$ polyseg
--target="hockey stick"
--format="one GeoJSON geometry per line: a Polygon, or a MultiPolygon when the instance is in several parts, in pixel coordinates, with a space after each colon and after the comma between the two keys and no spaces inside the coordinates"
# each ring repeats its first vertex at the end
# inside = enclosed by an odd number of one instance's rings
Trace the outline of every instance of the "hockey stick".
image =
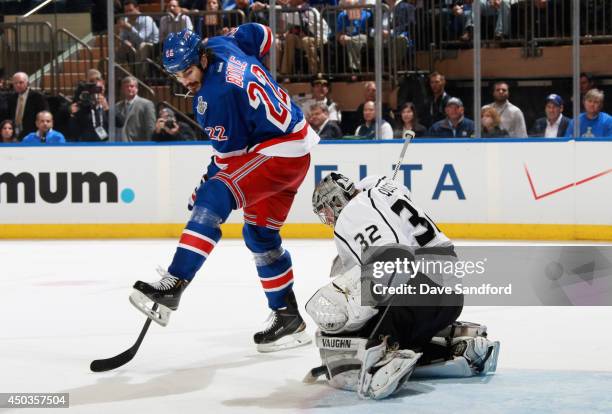
{"type": "MultiPolygon", "coordinates": [[[[407,148],[411,142],[415,135],[414,131],[409,130],[404,133],[404,143],[400,155],[399,159],[394,169],[392,180],[395,180],[400,167],[405,155],[407,148]]],[[[383,313],[379,319],[368,339],[369,341],[373,338],[381,324],[383,320],[386,316],[391,305],[393,300],[392,297],[388,304],[387,304],[383,313]]],[[[394,274],[389,282],[389,285],[393,280],[395,274],[394,274]]]]}
{"type": "MultiPolygon", "coordinates": [[[[91,362],[90,367],[91,371],[96,372],[102,372],[112,370],[120,367],[126,364],[134,358],[146,334],[151,323],[152,319],[148,318],[147,319],[135,343],[127,350],[111,358],[95,360],[91,362]]],[[[158,308],[158,304],[156,302],[151,309],[154,311],[158,308]]]]}
{"type": "Polygon", "coordinates": [[[392,180],[396,180],[395,179],[399,170],[404,157],[408,146],[411,142],[415,135],[414,131],[410,130],[409,130],[404,133],[404,142],[400,156],[398,161],[394,169],[392,180]]]}

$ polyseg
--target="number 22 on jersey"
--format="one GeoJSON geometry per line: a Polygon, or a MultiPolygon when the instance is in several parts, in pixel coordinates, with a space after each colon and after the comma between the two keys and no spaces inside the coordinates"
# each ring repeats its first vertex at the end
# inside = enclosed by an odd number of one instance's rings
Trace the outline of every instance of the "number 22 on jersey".
{"type": "Polygon", "coordinates": [[[283,132],[286,132],[291,122],[291,106],[289,97],[285,91],[279,87],[274,86],[263,69],[257,65],[251,65],[251,73],[256,77],[259,82],[252,81],[247,84],[247,92],[250,104],[255,110],[263,103],[266,113],[267,119],[283,132]]]}

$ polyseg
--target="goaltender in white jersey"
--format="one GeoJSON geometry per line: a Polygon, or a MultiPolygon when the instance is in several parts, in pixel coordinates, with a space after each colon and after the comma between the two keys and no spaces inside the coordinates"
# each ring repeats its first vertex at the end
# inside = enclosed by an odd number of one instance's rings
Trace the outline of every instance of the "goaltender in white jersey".
{"type": "MultiPolygon", "coordinates": [[[[354,185],[354,191],[359,191],[344,207],[334,226],[334,238],[344,271],[361,264],[361,255],[364,249],[373,246],[383,246],[394,243],[416,248],[421,247],[452,247],[452,242],[437,227],[424,211],[413,203],[410,198],[410,191],[404,186],[386,177],[370,176],[354,185]]],[[[337,174],[339,185],[347,185],[350,193],[352,183],[341,174],[337,174]]]]}
{"type": "MultiPolygon", "coordinates": [[[[317,324],[316,344],[320,352],[322,365],[311,370],[304,381],[311,382],[321,375],[325,375],[330,386],[357,392],[361,398],[382,399],[397,391],[409,377],[463,377],[486,374],[495,371],[500,342],[488,341],[485,325],[457,321],[463,306],[463,295],[451,294],[448,302],[436,299],[423,305],[412,302],[394,305],[392,300],[377,306],[361,306],[361,270],[372,257],[364,258],[364,251],[371,247],[381,247],[384,252],[393,247],[412,262],[421,256],[433,255],[456,259],[453,243],[436,226],[426,213],[411,201],[409,189],[386,177],[369,177],[356,184],[340,173],[330,173],[317,186],[313,194],[313,209],[323,222],[333,227],[338,255],[332,267],[333,281],[319,289],[307,303],[306,310],[317,324]]],[[[439,287],[433,277],[417,271],[412,277],[419,283],[439,287]]]]}

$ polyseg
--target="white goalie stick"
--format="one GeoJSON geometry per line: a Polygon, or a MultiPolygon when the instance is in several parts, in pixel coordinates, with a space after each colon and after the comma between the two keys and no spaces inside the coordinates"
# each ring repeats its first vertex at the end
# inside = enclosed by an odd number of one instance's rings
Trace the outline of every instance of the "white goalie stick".
{"type": "Polygon", "coordinates": [[[393,175],[392,176],[392,180],[396,180],[395,179],[400,168],[402,162],[404,158],[407,148],[412,141],[412,140],[415,136],[415,132],[411,130],[407,130],[404,134],[404,143],[400,154],[399,159],[394,169],[393,175]]]}
{"type": "MultiPolygon", "coordinates": [[[[414,131],[408,129],[404,134],[404,143],[402,149],[398,162],[395,167],[393,173],[392,180],[395,180],[408,147],[415,135],[414,131]]],[[[368,340],[372,340],[377,332],[379,327],[386,316],[395,296],[391,298],[386,306],[384,311],[371,333],[368,340]]],[[[388,283],[390,284],[395,276],[395,272],[388,283]]]]}

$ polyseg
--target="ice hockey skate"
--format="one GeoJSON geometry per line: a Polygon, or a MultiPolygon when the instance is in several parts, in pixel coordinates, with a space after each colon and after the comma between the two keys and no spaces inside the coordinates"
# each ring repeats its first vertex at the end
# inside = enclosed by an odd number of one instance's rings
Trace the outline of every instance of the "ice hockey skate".
{"type": "Polygon", "coordinates": [[[267,326],[261,331],[254,334],[254,341],[257,345],[258,352],[273,352],[281,350],[293,348],[309,344],[311,340],[305,330],[306,325],[299,313],[295,296],[293,292],[289,292],[286,297],[287,307],[272,311],[267,321],[267,326]]]}
{"type": "Polygon", "coordinates": [[[177,310],[182,293],[189,283],[187,279],[180,279],[171,275],[164,269],[158,268],[157,270],[162,278],[158,282],[152,283],[137,281],[134,285],[134,290],[129,298],[131,303],[138,309],[155,322],[162,326],[167,326],[171,312],[177,310]],[[159,305],[157,309],[152,309],[155,303],[159,305]]]}

